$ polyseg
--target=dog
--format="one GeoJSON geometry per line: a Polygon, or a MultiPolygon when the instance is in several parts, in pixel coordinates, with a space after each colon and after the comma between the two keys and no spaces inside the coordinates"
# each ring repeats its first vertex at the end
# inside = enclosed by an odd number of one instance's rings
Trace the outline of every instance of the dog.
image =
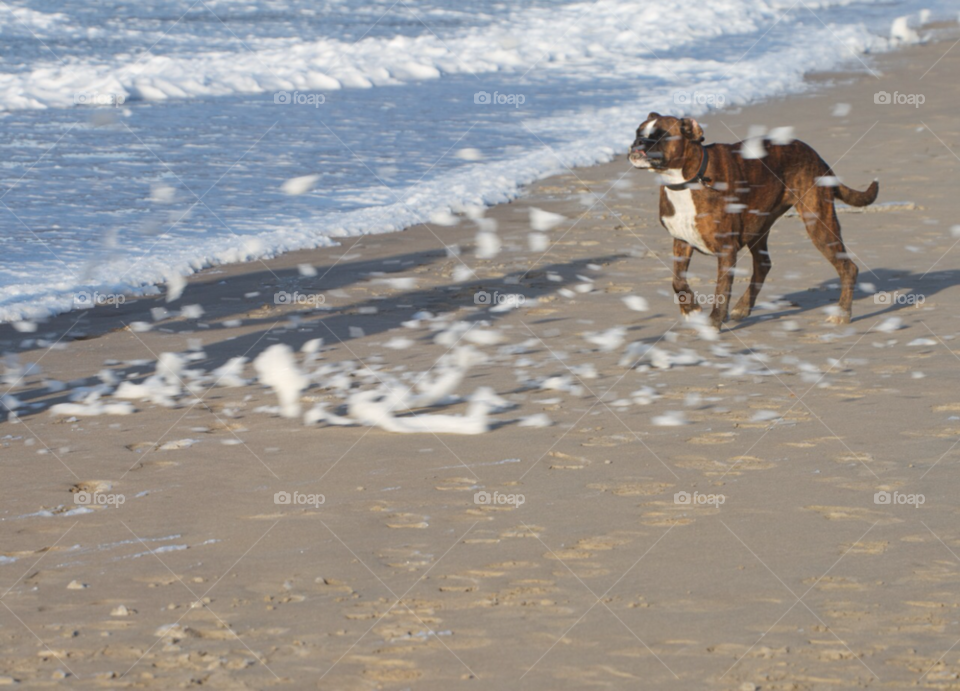
{"type": "Polygon", "coordinates": [[[853,190],[838,181],[829,167],[812,147],[796,139],[784,144],[765,139],[729,144],[704,144],[703,129],[695,119],[670,117],[651,112],[637,130],[628,160],[635,168],[653,171],[660,175],[659,221],[673,238],[673,287],[682,315],[687,318],[700,309],[687,282],[687,272],[694,250],[718,257],[718,280],[709,322],[718,330],[727,317],[738,251],[748,247],[754,263],[750,286],[728,316],[736,322],[748,317],[772,265],[768,249],[770,227],[789,209],[795,206],[813,243],[835,268],[842,284],[837,311],[826,320],[834,324],[849,324],[858,267],[846,254],[834,204],[836,197],[851,206],[864,207],[876,201],[880,187],[875,180],[866,191],[853,190]]]}

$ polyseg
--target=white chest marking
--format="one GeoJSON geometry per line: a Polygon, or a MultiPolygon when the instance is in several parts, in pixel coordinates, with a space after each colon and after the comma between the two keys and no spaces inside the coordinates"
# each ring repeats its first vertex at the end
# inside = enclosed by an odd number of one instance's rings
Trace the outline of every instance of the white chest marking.
{"type": "Polygon", "coordinates": [[[674,215],[661,219],[671,236],[687,242],[706,254],[714,255],[714,252],[708,249],[697,227],[697,212],[691,190],[673,191],[665,188],[664,192],[674,208],[674,215]]]}
{"type": "Polygon", "coordinates": [[[659,175],[660,179],[660,184],[678,184],[684,182],[685,179],[681,169],[675,169],[670,168],[660,171],[659,175]]]}

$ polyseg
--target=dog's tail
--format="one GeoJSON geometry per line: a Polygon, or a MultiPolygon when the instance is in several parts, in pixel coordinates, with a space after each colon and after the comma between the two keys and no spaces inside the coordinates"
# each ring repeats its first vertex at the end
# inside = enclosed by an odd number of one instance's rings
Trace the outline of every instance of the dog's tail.
{"type": "Polygon", "coordinates": [[[845,203],[855,207],[863,207],[872,204],[877,198],[879,190],[879,185],[877,181],[873,181],[866,191],[859,191],[851,188],[841,183],[834,188],[836,196],[845,203]]]}

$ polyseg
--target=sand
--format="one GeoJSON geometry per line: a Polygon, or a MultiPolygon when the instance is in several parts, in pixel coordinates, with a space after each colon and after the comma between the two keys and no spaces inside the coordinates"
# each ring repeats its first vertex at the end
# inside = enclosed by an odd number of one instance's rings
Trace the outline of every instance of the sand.
{"type": "MultiPolygon", "coordinates": [[[[863,284],[924,297],[921,303],[877,304],[867,285],[856,293],[852,325],[831,327],[823,310],[838,299],[837,274],[812,246],[796,218],[783,218],[771,235],[773,269],[754,315],[707,342],[681,321],[670,290],[671,241],[656,219],[657,195],[652,176],[630,169],[625,158],[541,181],[514,203],[490,209],[505,249],[493,259],[477,259],[473,221],[348,240],[339,248],[292,253],[268,262],[213,268],[193,276],[180,300],[146,299],[61,316],[26,334],[2,326],[3,347],[43,370],[6,383],[23,407],[0,427],[0,681],[25,688],[422,689],[717,689],[960,688],[960,537],[955,470],[960,460],[958,253],[950,228],[958,223],[960,52],[947,41],[876,59],[877,75],[811,76],[811,93],[703,118],[709,141],[735,141],[753,125],[793,126],[853,188],[881,180],[878,210],[839,217],[863,284]],[[163,351],[196,354],[185,366],[208,372],[237,356],[255,357],[271,346],[325,339],[313,368],[352,361],[370,368],[342,380],[354,390],[370,390],[384,377],[427,372],[451,349],[439,326],[459,321],[484,335],[472,347],[486,356],[455,389],[461,397],[488,386],[514,406],[492,414],[486,435],[399,434],[368,426],[305,425],[259,407],[278,405],[275,393],[259,384],[209,388],[209,381],[169,407],[133,399],[131,415],[52,415],[49,409],[105,370],[141,383],[163,351]],[[530,250],[530,208],[565,216],[547,235],[549,251],[530,250]],[[498,313],[474,302],[477,291],[523,294],[523,307],[498,313]],[[324,296],[324,310],[273,303],[278,290],[324,296]],[[874,104],[879,91],[925,94],[922,107],[874,104]],[[277,492],[297,493],[314,504],[276,504],[277,492]],[[75,498],[81,490],[102,503],[87,511],[75,498]],[[628,295],[645,297],[648,311],[627,309],[628,295]],[[522,427],[519,419],[548,417],[550,427],[522,427]],[[46,378],[70,383],[66,391],[50,392],[46,378]],[[444,317],[406,324],[420,310],[444,317]],[[634,343],[660,348],[642,359],[634,343]],[[167,308],[171,315],[155,322],[151,308],[167,308]],[[877,492],[891,492],[891,504],[876,503],[877,492]]],[[[304,411],[321,401],[342,415],[342,396],[315,384],[302,394],[304,411]]],[[[699,293],[713,290],[715,259],[695,256],[692,283],[699,293]]],[[[417,411],[417,415],[465,415],[463,402],[417,411]]]]}

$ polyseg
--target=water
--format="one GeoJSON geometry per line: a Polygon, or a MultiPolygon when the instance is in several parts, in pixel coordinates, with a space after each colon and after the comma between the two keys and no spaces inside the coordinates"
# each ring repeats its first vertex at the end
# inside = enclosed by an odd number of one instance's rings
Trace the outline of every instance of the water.
{"type": "MultiPolygon", "coordinates": [[[[72,3],[7,1],[0,16],[0,321],[35,319],[74,308],[76,292],[151,294],[172,274],[184,275],[213,263],[256,259],[295,249],[328,245],[343,237],[400,230],[440,211],[509,200],[525,184],[575,165],[595,164],[625,150],[646,112],[700,114],[717,102],[735,106],[804,88],[803,74],[813,70],[868,69],[870,53],[898,47],[888,36],[893,19],[907,15],[916,26],[920,7],[903,1],[793,3],[755,0],[655,3],[640,0],[571,2],[433,2],[307,1],[238,3],[212,0],[196,5],[173,1],[72,3]],[[280,190],[285,179],[317,174],[316,187],[297,197],[280,190]]],[[[925,3],[934,18],[952,13],[950,2],[925,3]]]]}

